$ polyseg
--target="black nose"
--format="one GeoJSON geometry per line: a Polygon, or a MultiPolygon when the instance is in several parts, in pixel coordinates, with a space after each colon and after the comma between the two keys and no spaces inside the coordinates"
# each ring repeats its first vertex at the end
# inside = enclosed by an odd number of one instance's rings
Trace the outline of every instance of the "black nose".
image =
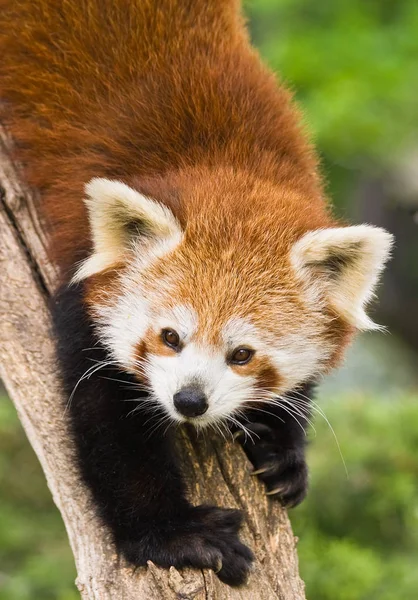
{"type": "Polygon", "coordinates": [[[185,387],[173,396],[174,405],[178,411],[178,412],[187,417],[196,417],[202,415],[207,411],[208,407],[207,399],[204,393],[201,389],[194,387],[185,387]]]}

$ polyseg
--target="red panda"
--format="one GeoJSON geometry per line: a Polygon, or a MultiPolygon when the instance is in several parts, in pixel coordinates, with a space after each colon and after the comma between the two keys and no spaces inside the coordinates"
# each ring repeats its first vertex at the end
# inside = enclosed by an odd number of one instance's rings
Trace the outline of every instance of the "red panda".
{"type": "Polygon", "coordinates": [[[269,495],[292,507],[306,494],[307,470],[304,455],[305,426],[309,416],[309,394],[317,378],[336,366],[356,330],[376,328],[364,311],[390,251],[391,234],[369,225],[347,226],[334,218],[324,193],[316,155],[305,134],[290,94],[263,65],[251,46],[237,0],[71,0],[0,0],[0,91],[2,118],[15,141],[15,158],[22,164],[27,181],[40,191],[39,209],[50,235],[50,255],[61,271],[61,284],[52,306],[58,353],[81,474],[91,490],[100,515],[111,530],[119,552],[137,566],[151,560],[162,566],[213,568],[224,582],[237,586],[245,581],[254,556],[238,537],[241,517],[238,511],[190,504],[174,451],[171,428],[160,427],[161,423],[192,422],[197,428],[224,425],[256,436],[243,444],[269,495]]]}

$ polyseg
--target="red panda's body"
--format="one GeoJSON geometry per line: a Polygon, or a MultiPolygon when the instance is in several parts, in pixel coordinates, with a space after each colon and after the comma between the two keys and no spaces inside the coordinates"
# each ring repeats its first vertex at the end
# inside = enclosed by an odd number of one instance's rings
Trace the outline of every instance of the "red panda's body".
{"type": "Polygon", "coordinates": [[[234,511],[189,505],[168,436],[157,429],[149,436],[150,407],[175,421],[191,421],[198,427],[222,421],[257,432],[260,442],[245,448],[270,493],[291,506],[301,501],[306,491],[307,474],[303,450],[309,400],[306,396],[316,378],[336,364],[355,330],[374,327],[364,311],[389,250],[390,235],[369,226],[342,227],[333,219],[325,199],[314,152],[303,132],[289,94],[266,69],[251,46],[236,0],[68,0],[0,0],[0,115],[15,140],[16,158],[22,163],[27,181],[40,191],[40,209],[51,236],[51,256],[61,269],[62,286],[53,310],[65,391],[71,396],[71,423],[82,475],[91,488],[101,516],[110,527],[119,550],[136,565],[151,560],[164,566],[222,567],[219,576],[231,585],[244,582],[253,555],[237,538],[240,516],[234,511]],[[132,412],[125,401],[130,394],[116,383],[94,375],[94,365],[108,373],[122,369],[121,378],[139,388],[138,410],[132,412]]]}
{"type": "MultiPolygon", "coordinates": [[[[233,171],[242,171],[241,185],[246,185],[246,175],[270,185],[280,184],[293,192],[286,203],[278,206],[275,198],[266,197],[257,209],[272,218],[286,219],[290,227],[296,226],[295,217],[300,219],[300,230],[329,225],[313,151],[300,131],[297,112],[290,104],[290,95],[261,64],[257,53],[250,47],[237,2],[221,0],[166,0],[157,4],[154,0],[56,2],[52,0],[12,2],[3,0],[0,4],[1,43],[0,88],[5,105],[3,113],[18,146],[17,155],[24,162],[29,182],[40,189],[46,219],[65,224],[52,232],[57,237],[55,257],[59,264],[71,265],[89,250],[89,233],[83,199],[85,183],[96,175],[146,185],[147,179],[185,171],[184,184],[198,185],[202,203],[212,193],[201,184],[209,177],[218,188],[224,175],[228,186],[233,171]],[[310,205],[300,210],[301,198],[310,205]]],[[[254,202],[238,191],[229,201],[232,205],[254,202]]],[[[163,190],[161,201],[171,202],[163,190]]]]}

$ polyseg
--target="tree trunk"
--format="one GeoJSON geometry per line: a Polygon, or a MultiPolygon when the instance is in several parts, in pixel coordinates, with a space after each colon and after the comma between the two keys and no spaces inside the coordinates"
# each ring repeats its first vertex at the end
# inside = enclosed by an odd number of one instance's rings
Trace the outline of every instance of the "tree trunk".
{"type": "Polygon", "coordinates": [[[0,129],[0,374],[16,407],[23,426],[44,470],[48,484],[66,526],[78,573],[77,584],[83,599],[94,600],[174,599],[193,600],[215,599],[304,600],[304,586],[299,576],[295,541],[286,512],[266,497],[263,487],[249,472],[249,465],[243,451],[235,444],[214,439],[204,445],[184,433],[180,442],[193,503],[207,502],[242,509],[246,516],[242,537],[255,553],[257,560],[247,586],[234,590],[221,583],[212,571],[161,569],[150,563],[147,568],[133,569],[117,557],[108,533],[98,521],[91,506],[89,493],[81,482],[74,464],[64,411],[65,403],[60,388],[47,301],[54,288],[56,273],[45,255],[46,237],[36,213],[33,195],[24,186],[8,154],[11,144],[4,131],[0,129]]]}

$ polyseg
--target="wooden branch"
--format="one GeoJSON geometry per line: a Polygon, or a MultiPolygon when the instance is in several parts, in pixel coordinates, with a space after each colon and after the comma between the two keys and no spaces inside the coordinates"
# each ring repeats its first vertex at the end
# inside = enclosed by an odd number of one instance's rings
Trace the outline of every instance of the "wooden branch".
{"type": "Polygon", "coordinates": [[[275,503],[268,501],[261,484],[249,474],[249,464],[241,449],[235,444],[214,440],[203,447],[184,432],[181,442],[183,460],[193,503],[207,502],[242,509],[247,516],[242,538],[255,552],[257,561],[247,586],[237,589],[224,586],[211,571],[161,569],[150,563],[148,567],[134,570],[117,558],[108,533],[98,521],[92,509],[88,492],[80,481],[73,460],[73,449],[70,445],[64,411],[65,402],[61,395],[47,303],[56,279],[56,273],[48,262],[45,250],[46,238],[36,213],[33,196],[24,186],[9,156],[10,143],[4,131],[0,129],[0,374],[16,407],[23,426],[44,470],[48,484],[65,524],[75,559],[78,575],[76,583],[84,600],[132,600],[142,599],[225,600],[304,600],[304,586],[299,576],[295,541],[286,512],[275,503]]]}

